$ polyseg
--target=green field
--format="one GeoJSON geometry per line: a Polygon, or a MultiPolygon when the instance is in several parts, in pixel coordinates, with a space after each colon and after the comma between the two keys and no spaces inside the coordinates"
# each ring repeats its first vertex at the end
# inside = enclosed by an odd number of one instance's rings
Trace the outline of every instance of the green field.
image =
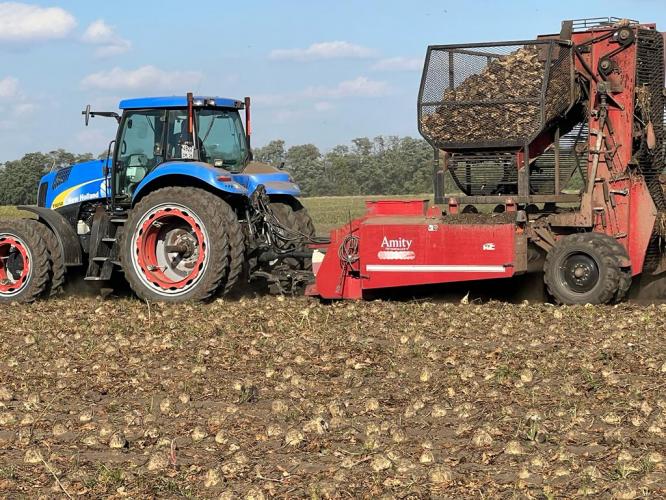
{"type": "MultiPolygon", "coordinates": [[[[365,200],[373,200],[391,198],[420,199],[431,198],[431,195],[403,195],[397,196],[365,196],[343,197],[320,197],[304,198],[301,200],[309,211],[313,219],[318,232],[322,233],[349,221],[350,217],[355,218],[361,215],[365,212],[365,200]]],[[[15,207],[5,206],[0,206],[0,217],[17,217],[27,213],[18,211],[15,207]]]]}
{"type": "Polygon", "coordinates": [[[21,213],[15,207],[7,206],[0,206],[0,217],[16,217],[20,215],[21,213]]]}

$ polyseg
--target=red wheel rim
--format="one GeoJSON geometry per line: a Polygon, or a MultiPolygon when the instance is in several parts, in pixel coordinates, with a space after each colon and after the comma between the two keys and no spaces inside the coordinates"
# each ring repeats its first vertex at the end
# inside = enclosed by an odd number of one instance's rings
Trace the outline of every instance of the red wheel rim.
{"type": "Polygon", "coordinates": [[[11,235],[0,235],[0,295],[16,295],[26,285],[30,272],[30,255],[26,246],[21,240],[11,235]],[[15,259],[21,259],[20,263],[15,259]],[[20,270],[17,264],[21,265],[20,270]]]}
{"type": "Polygon", "coordinates": [[[207,243],[205,234],[201,224],[194,216],[184,209],[174,206],[165,206],[149,212],[142,220],[137,235],[134,239],[135,262],[143,276],[144,282],[157,291],[167,294],[175,294],[187,291],[198,279],[205,269],[207,253],[207,243]]]}

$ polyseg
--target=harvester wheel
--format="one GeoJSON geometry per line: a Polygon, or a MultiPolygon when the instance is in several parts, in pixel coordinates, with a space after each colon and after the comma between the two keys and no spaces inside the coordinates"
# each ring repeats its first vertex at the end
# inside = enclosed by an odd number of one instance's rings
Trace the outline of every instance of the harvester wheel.
{"type": "Polygon", "coordinates": [[[625,248],[614,239],[606,235],[598,233],[589,233],[591,237],[594,237],[599,243],[604,245],[619,259],[620,273],[620,283],[616,294],[612,302],[619,302],[625,298],[632,285],[632,273],[630,267],[622,267],[622,262],[629,262],[630,259],[628,253],[625,248]]]}
{"type": "Polygon", "coordinates": [[[61,292],[65,283],[66,275],[66,267],[62,248],[55,235],[51,229],[42,223],[38,223],[35,227],[41,237],[46,243],[51,263],[51,277],[45,291],[45,296],[52,297],[61,292]]]}
{"type": "Polygon", "coordinates": [[[581,233],[566,236],[560,239],[553,249],[547,254],[544,269],[544,280],[550,295],[560,304],[604,304],[619,300],[625,295],[632,280],[627,280],[627,271],[622,268],[622,263],[627,254],[624,248],[615,240],[607,236],[595,233],[581,233]]]}
{"type": "Polygon", "coordinates": [[[240,273],[235,269],[231,271],[231,266],[238,266],[239,257],[237,248],[232,249],[232,241],[235,246],[235,231],[230,231],[232,209],[225,201],[207,191],[195,188],[177,187],[168,187],[150,193],[131,210],[121,241],[121,262],[127,279],[134,292],[143,299],[174,302],[207,300],[217,291],[230,289],[240,273]]]}
{"type": "Polygon", "coordinates": [[[51,275],[51,264],[46,242],[42,239],[37,228],[39,224],[37,221],[28,219],[0,219],[0,303],[15,302],[29,303],[39,298],[46,291],[51,275]]]}

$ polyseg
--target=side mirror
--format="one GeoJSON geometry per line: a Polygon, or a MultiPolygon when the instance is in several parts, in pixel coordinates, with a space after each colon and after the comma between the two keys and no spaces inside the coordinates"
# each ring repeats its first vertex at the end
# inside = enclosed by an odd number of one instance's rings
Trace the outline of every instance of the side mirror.
{"type": "Polygon", "coordinates": [[[82,113],[85,117],[85,126],[88,126],[91,115],[91,108],[90,104],[88,104],[85,109],[82,113]]]}

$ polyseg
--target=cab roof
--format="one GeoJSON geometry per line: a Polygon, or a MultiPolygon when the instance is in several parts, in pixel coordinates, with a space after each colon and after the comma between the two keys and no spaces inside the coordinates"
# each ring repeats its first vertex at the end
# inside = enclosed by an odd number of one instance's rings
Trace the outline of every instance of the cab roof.
{"type": "MultiPolygon", "coordinates": [[[[166,96],[164,97],[150,97],[127,99],[121,101],[118,107],[122,110],[131,109],[162,108],[187,107],[187,96],[166,96]]],[[[244,102],[235,99],[206,96],[195,96],[194,99],[195,104],[200,106],[205,104],[207,107],[228,108],[242,109],[244,106],[244,102]]]]}

